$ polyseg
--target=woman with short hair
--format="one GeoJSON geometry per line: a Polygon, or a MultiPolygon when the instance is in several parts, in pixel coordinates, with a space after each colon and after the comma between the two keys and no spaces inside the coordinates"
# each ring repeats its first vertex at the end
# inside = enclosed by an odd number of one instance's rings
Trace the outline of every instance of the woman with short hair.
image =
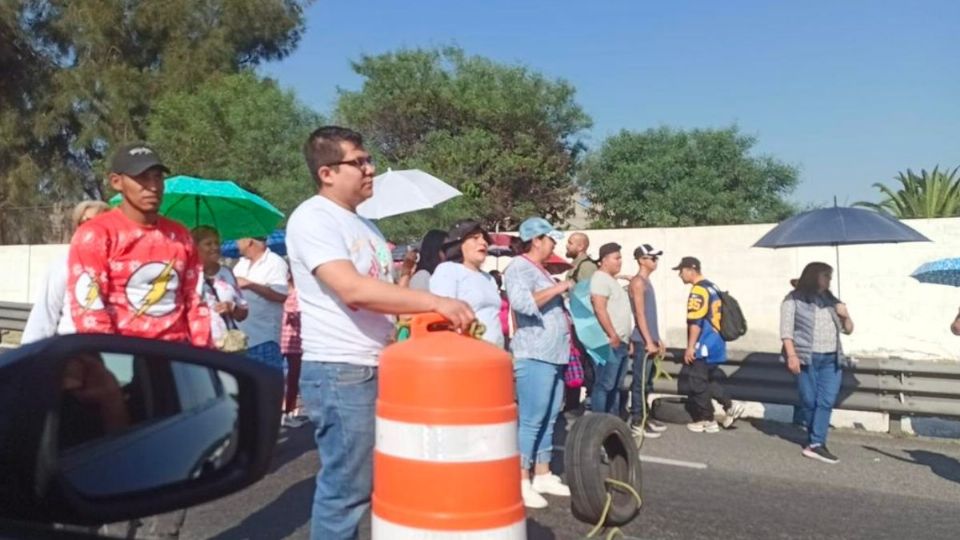
{"type": "Polygon", "coordinates": [[[228,330],[236,328],[236,323],[245,319],[248,314],[248,304],[244,297],[231,269],[220,264],[221,246],[219,232],[211,226],[200,225],[191,231],[200,261],[203,268],[203,278],[199,283],[201,296],[210,308],[211,316],[211,333],[214,343],[221,343],[228,330]]]}

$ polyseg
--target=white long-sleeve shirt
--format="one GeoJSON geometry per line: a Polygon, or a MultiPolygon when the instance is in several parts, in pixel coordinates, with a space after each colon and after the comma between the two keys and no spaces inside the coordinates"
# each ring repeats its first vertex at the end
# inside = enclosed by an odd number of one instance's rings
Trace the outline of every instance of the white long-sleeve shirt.
{"type": "Polygon", "coordinates": [[[41,340],[54,335],[75,334],[75,327],[70,312],[69,300],[67,296],[67,253],[51,262],[40,288],[22,334],[21,343],[26,344],[41,340]]]}

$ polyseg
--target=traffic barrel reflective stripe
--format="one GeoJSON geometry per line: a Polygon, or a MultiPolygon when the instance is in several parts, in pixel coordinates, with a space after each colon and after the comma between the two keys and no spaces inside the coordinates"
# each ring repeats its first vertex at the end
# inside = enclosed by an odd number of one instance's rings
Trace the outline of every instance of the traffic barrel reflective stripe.
{"type": "Polygon", "coordinates": [[[469,539],[522,540],[526,538],[525,513],[520,492],[520,465],[517,438],[517,412],[514,400],[512,362],[505,352],[485,342],[463,336],[443,328],[444,318],[431,314],[413,319],[410,339],[386,348],[380,361],[375,452],[372,535],[377,540],[426,538],[440,540],[469,539]]]}

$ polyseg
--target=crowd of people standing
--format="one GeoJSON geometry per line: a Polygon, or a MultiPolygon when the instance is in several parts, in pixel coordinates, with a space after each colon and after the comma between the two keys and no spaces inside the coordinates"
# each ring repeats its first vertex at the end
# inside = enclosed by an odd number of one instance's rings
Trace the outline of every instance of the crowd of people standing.
{"type": "MultiPolygon", "coordinates": [[[[667,427],[649,417],[645,404],[653,383],[654,359],[667,350],[659,328],[656,292],[651,279],[664,253],[646,242],[631,252],[639,268],[636,276],[622,277],[622,247],[614,242],[600,246],[596,260],[589,256],[589,238],[583,232],[566,236],[541,216],[527,219],[519,225],[513,259],[501,275],[482,270],[492,240],[480,222],[470,219],[458,220],[449,231],[428,231],[415,256],[407,256],[398,269],[387,242],[374,223],[356,214],[357,206],[373,195],[374,164],[359,132],[330,125],[311,132],[303,151],[315,192],[289,216],[286,232],[288,261],[272,252],[261,237],[238,240],[241,260],[231,269],[221,264],[219,235],[213,227],[190,230],[159,215],[166,168],[149,145],[121,146],[111,162],[108,180],[123,198],[116,210],[97,203],[79,208],[74,220],[77,229],[58,278],[50,281],[24,336],[30,340],[71,331],[130,335],[239,352],[288,374],[283,423],[293,427],[312,420],[321,463],[313,502],[312,539],[354,538],[371,496],[378,357],[396,337],[395,317],[437,311],[462,331],[478,320],[486,328],[481,338],[512,353],[518,408],[522,498],[526,506],[539,509],[549,504],[544,495],[569,496],[571,491],[551,469],[555,423],[564,410],[620,415],[629,421],[637,438],[658,438],[667,427]],[[568,306],[578,287],[582,287],[606,341],[601,347],[581,341],[568,306]],[[565,278],[556,278],[543,265],[565,239],[571,267],[565,278]],[[630,366],[635,376],[628,392],[620,387],[630,366]]],[[[782,334],[786,366],[798,375],[804,421],[811,435],[803,455],[832,463],[837,459],[826,450],[826,431],[844,360],[838,335],[854,328],[845,306],[829,293],[829,266],[809,266],[783,303],[782,334]]],[[[703,276],[699,259],[687,255],[673,268],[690,290],[686,308],[687,332],[683,361],[689,366],[691,431],[711,433],[732,425],[743,412],[743,405],[728,399],[718,366],[726,360],[726,344],[720,334],[721,299],[717,286],[703,276]],[[714,412],[714,400],[724,409],[718,424],[714,412]]]]}

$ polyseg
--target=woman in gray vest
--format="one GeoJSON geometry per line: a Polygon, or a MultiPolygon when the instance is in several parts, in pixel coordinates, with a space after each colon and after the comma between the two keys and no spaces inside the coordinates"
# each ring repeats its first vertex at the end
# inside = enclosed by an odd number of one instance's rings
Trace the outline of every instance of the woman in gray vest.
{"type": "Polygon", "coordinates": [[[850,334],[854,327],[846,306],[829,291],[833,269],[825,263],[815,262],[807,265],[796,282],[794,291],[787,295],[781,306],[781,321],[780,330],[783,343],[783,354],[789,371],[798,376],[798,391],[800,396],[802,416],[808,432],[808,443],[801,453],[806,457],[833,464],[840,460],[825,447],[832,411],[842,382],[842,369],[849,366],[849,359],[843,354],[840,333],[850,334]]]}

